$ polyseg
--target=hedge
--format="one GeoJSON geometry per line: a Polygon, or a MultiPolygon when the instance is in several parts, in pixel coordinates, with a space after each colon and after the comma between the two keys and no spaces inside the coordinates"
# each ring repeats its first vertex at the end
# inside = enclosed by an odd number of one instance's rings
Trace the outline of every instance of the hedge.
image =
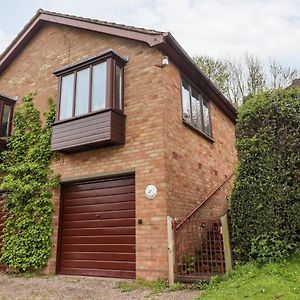
{"type": "Polygon", "coordinates": [[[239,159],[234,186],[230,201],[232,224],[232,235],[236,256],[239,261],[245,262],[253,259],[261,262],[274,261],[283,259],[296,248],[300,246],[300,89],[291,88],[284,90],[268,91],[255,96],[242,105],[239,110],[236,131],[237,139],[236,143],[239,159]]]}

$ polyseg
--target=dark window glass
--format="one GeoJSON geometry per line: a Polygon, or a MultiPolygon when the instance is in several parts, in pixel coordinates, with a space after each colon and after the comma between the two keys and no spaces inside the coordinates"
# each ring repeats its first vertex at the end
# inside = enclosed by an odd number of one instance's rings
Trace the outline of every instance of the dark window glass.
{"type": "Polygon", "coordinates": [[[189,86],[187,82],[185,81],[183,81],[182,88],[182,97],[183,115],[183,119],[186,121],[191,122],[191,118],[190,103],[190,97],[189,86]]]}
{"type": "Polygon", "coordinates": [[[61,88],[60,110],[60,119],[64,119],[72,117],[73,107],[73,101],[74,81],[74,74],[71,74],[66,76],[62,77],[61,88]]]}
{"type": "Polygon", "coordinates": [[[200,130],[202,129],[202,119],[201,106],[200,102],[199,93],[192,87],[191,103],[192,105],[192,123],[195,127],[196,128],[200,130]]]}
{"type": "Polygon", "coordinates": [[[104,63],[98,64],[94,66],[93,66],[92,87],[92,111],[103,109],[106,107],[106,88],[107,84],[106,79],[106,71],[107,65],[105,61],[104,63]]]}
{"type": "Polygon", "coordinates": [[[203,100],[203,130],[206,134],[211,135],[211,129],[210,120],[209,103],[204,98],[203,100]]]}
{"type": "Polygon", "coordinates": [[[8,136],[9,134],[9,123],[11,108],[11,106],[4,104],[3,107],[2,119],[1,128],[1,136],[4,137],[8,136]]]}
{"type": "Polygon", "coordinates": [[[115,108],[123,111],[123,68],[122,61],[109,57],[102,61],[98,61],[99,57],[95,57],[95,58],[79,63],[77,70],[75,65],[65,68],[67,69],[57,71],[53,74],[62,74],[56,76],[61,76],[60,107],[58,118],[62,120],[79,116],[107,108],[111,109],[115,108]]]}
{"type": "Polygon", "coordinates": [[[117,65],[116,64],[115,77],[115,108],[122,110],[122,69],[117,65]]]}
{"type": "Polygon", "coordinates": [[[209,101],[205,100],[199,91],[193,86],[191,84],[188,80],[184,79],[182,81],[182,96],[183,118],[185,121],[196,129],[210,136],[212,135],[211,128],[210,112],[209,101]]]}
{"type": "Polygon", "coordinates": [[[87,113],[88,113],[89,107],[89,79],[90,69],[88,68],[77,72],[76,85],[76,90],[75,111],[75,116],[81,115],[87,113]]]}

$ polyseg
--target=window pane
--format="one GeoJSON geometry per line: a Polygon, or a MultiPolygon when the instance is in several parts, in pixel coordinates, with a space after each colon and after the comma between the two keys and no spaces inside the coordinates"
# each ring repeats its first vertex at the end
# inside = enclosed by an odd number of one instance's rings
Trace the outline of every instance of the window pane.
{"type": "Polygon", "coordinates": [[[72,117],[73,105],[73,90],[74,78],[74,74],[70,74],[70,75],[62,77],[61,95],[60,104],[60,120],[72,117]]]}
{"type": "Polygon", "coordinates": [[[183,115],[183,119],[189,122],[191,122],[190,102],[190,99],[189,84],[185,81],[183,79],[182,86],[182,97],[183,115]]]}
{"type": "Polygon", "coordinates": [[[8,136],[9,132],[9,122],[11,107],[5,104],[4,103],[3,110],[2,120],[1,129],[1,136],[8,136]]]}
{"type": "Polygon", "coordinates": [[[92,88],[92,111],[95,111],[100,109],[104,109],[106,106],[106,62],[93,66],[92,88]]]}
{"type": "Polygon", "coordinates": [[[202,122],[201,105],[199,99],[199,94],[192,86],[192,94],[191,98],[192,110],[192,123],[195,127],[196,128],[200,130],[202,129],[202,122]]]}
{"type": "Polygon", "coordinates": [[[76,86],[76,90],[75,111],[75,116],[81,115],[87,113],[89,109],[89,75],[90,69],[88,68],[77,72],[76,86]]]}
{"type": "Polygon", "coordinates": [[[115,108],[122,110],[122,69],[117,65],[116,64],[115,85],[115,108]]]}
{"type": "Polygon", "coordinates": [[[203,101],[203,112],[204,118],[203,125],[203,129],[206,134],[211,135],[210,117],[209,104],[204,98],[203,101]]]}

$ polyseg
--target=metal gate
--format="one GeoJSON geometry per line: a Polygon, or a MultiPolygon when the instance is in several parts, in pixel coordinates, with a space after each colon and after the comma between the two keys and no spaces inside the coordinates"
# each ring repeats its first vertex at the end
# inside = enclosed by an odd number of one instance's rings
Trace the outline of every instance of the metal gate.
{"type": "Polygon", "coordinates": [[[184,282],[191,282],[199,280],[208,280],[213,276],[225,273],[225,261],[221,225],[220,220],[213,220],[205,221],[197,219],[191,219],[193,220],[188,220],[179,227],[176,223],[174,224],[175,232],[174,236],[175,238],[175,276],[176,280],[184,282]]]}
{"type": "Polygon", "coordinates": [[[213,197],[221,197],[217,192],[224,196],[227,192],[227,188],[225,184],[231,181],[233,174],[227,178],[206,198],[197,205],[194,210],[189,213],[186,217],[179,221],[174,221],[173,225],[174,241],[174,249],[175,255],[174,270],[175,280],[185,282],[190,282],[202,280],[208,280],[213,276],[224,273],[231,268],[231,258],[228,227],[227,216],[222,217],[222,222],[225,229],[225,234],[223,238],[222,226],[220,218],[204,219],[200,209],[206,202],[213,197]],[[224,251],[224,242],[225,246],[226,251],[224,251]]]}

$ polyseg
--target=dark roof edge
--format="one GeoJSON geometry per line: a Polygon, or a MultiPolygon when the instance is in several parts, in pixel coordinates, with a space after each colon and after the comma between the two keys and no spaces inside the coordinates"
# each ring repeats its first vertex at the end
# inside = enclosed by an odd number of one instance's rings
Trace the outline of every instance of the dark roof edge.
{"type": "Polygon", "coordinates": [[[126,24],[120,24],[112,22],[102,21],[95,19],[88,18],[72,15],[54,12],[41,9],[38,9],[37,13],[51,15],[53,16],[67,18],[67,19],[80,20],[87,22],[93,23],[109,27],[112,27],[124,29],[131,31],[139,32],[148,34],[153,35],[159,35],[164,33],[164,32],[151,29],[147,29],[139,27],[124,25],[126,24]]]}
{"type": "Polygon", "coordinates": [[[216,96],[213,100],[226,114],[234,123],[236,119],[236,109],[211,81],[200,69],[186,52],[169,32],[162,32],[112,23],[95,20],[46,11],[39,9],[35,15],[30,20],[0,56],[0,74],[10,64],[45,22],[50,22],[58,24],[80,28],[101,33],[114,35],[139,41],[146,43],[151,47],[156,47],[168,55],[172,61],[176,64],[178,68],[184,71],[188,77],[191,75],[198,81],[204,82],[207,86],[205,89],[209,88],[209,92],[216,96]]]}
{"type": "Polygon", "coordinates": [[[51,22],[57,24],[65,25],[98,32],[122,37],[147,43],[151,47],[162,42],[164,37],[163,32],[161,32],[150,30],[112,23],[94,20],[52,12],[46,11],[39,9],[37,12],[29,21],[3,52],[0,56],[0,73],[3,71],[25,46],[31,38],[41,27],[46,22],[51,22]]]}
{"type": "MultiPolygon", "coordinates": [[[[182,63],[185,64],[185,69],[189,69],[192,73],[197,74],[199,78],[205,82],[213,93],[220,99],[221,103],[219,103],[223,109],[224,107],[226,111],[225,111],[229,118],[234,122],[236,122],[237,111],[235,107],[231,103],[222,93],[210,79],[208,78],[194,61],[181,46],[171,34],[172,33],[166,32],[168,33],[164,33],[164,42],[157,45],[161,50],[165,51],[169,54],[176,57],[176,55],[182,57],[182,63]],[[169,47],[164,46],[169,44],[169,47]]],[[[176,61],[173,61],[179,68],[182,68],[179,63],[176,64],[176,61]]],[[[189,74],[184,74],[188,77],[189,77],[189,74]]]]}
{"type": "Polygon", "coordinates": [[[0,57],[0,73],[5,69],[10,62],[9,58],[15,53],[15,49],[17,49],[17,45],[19,40],[28,33],[29,29],[35,25],[37,20],[38,16],[40,13],[38,10],[37,12],[29,21],[17,35],[4,50],[1,54],[0,57]],[[8,64],[7,61],[7,60],[9,60],[8,64]]]}

